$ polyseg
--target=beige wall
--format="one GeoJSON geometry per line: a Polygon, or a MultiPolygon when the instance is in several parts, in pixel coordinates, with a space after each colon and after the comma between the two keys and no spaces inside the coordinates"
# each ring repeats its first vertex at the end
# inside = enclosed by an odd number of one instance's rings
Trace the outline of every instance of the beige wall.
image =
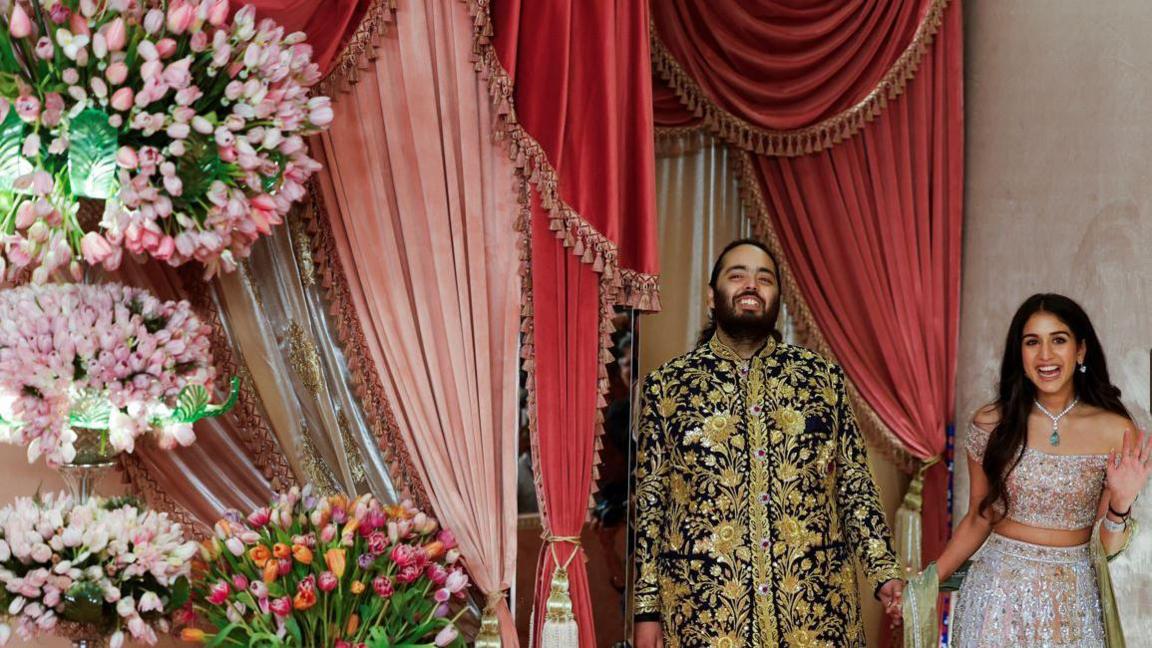
{"type": "MultiPolygon", "coordinates": [[[[962,315],[958,378],[958,419],[963,420],[993,393],[1004,334],[1013,311],[1027,295],[1040,291],[1062,292],[1079,301],[1091,315],[1103,341],[1113,377],[1130,404],[1147,411],[1149,403],[1149,350],[1152,346],[1152,118],[1152,38],[1152,3],[1136,0],[1097,3],[1068,0],[987,0],[966,2],[966,73],[967,168],[962,315]]],[[[1152,599],[1147,568],[1118,577],[1118,586],[1134,598],[1152,599]]],[[[1146,610],[1125,616],[1129,632],[1148,617],[1146,610]]],[[[957,470],[958,494],[967,497],[965,470],[957,470]]],[[[1152,633],[1147,631],[1129,645],[1152,645],[1152,633]]],[[[1152,555],[1152,540],[1140,549],[1152,555]]]]}

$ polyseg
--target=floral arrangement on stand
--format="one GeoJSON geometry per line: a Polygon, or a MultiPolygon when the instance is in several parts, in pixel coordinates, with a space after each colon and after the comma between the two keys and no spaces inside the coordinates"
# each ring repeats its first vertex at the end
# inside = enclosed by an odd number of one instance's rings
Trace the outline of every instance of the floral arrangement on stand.
{"type": "Polygon", "coordinates": [[[111,648],[119,648],[128,636],[151,645],[156,643],[158,632],[170,632],[172,612],[184,605],[189,596],[190,561],[198,551],[198,543],[185,541],[180,525],[169,520],[166,515],[140,509],[131,499],[93,500],[80,504],[68,496],[49,494],[33,498],[20,498],[0,512],[0,609],[7,610],[8,622],[0,625],[0,645],[7,643],[13,631],[26,642],[41,633],[50,632],[82,638],[109,637],[111,648]]]}
{"type": "Polygon", "coordinates": [[[352,500],[345,496],[317,497],[307,487],[282,494],[276,502],[245,517],[235,511],[215,525],[215,535],[202,547],[202,557],[207,563],[202,577],[196,578],[193,601],[212,631],[190,626],[181,630],[183,640],[219,646],[334,646],[338,648],[390,648],[394,646],[464,646],[455,623],[463,610],[470,582],[460,565],[453,535],[430,517],[406,504],[384,505],[368,494],[352,500]]]}
{"type": "Polygon", "coordinates": [[[191,444],[194,440],[193,422],[225,412],[235,403],[239,385],[234,378],[230,398],[221,405],[210,404],[210,390],[214,376],[210,352],[209,327],[199,320],[186,301],[162,301],[144,290],[116,284],[29,285],[0,292],[0,441],[27,445],[30,462],[44,454],[51,465],[68,464],[76,460],[78,432],[99,431],[97,453],[131,452],[139,435],[154,431],[162,448],[191,444]]]}
{"type": "Polygon", "coordinates": [[[334,116],[327,96],[309,97],[308,89],[321,78],[302,33],[288,34],[271,20],[257,22],[251,5],[238,10],[229,23],[229,0],[9,0],[0,4],[6,28],[0,30],[0,280],[45,282],[55,275],[82,276],[81,260],[114,270],[125,251],[179,265],[194,259],[206,265],[206,275],[231,270],[305,193],[304,183],[320,165],[308,157],[305,137],[326,128],[334,116]],[[102,218],[94,226],[80,222],[79,197],[106,201],[102,218]]]}

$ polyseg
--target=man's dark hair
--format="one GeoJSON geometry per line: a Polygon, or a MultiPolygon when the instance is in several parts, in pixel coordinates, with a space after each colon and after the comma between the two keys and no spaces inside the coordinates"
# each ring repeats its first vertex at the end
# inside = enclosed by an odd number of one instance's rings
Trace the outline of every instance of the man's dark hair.
{"type": "MultiPolygon", "coordinates": [[[[777,286],[779,286],[779,263],[776,257],[766,244],[756,238],[742,238],[733,241],[726,245],[716,259],[712,268],[708,286],[715,291],[724,260],[727,254],[735,248],[747,245],[755,247],[761,250],[772,260],[777,286]]],[[[700,331],[696,345],[698,347],[708,343],[715,333],[716,329],[714,312],[710,311],[708,324],[700,331]]],[[[778,331],[773,331],[773,335],[778,340],[782,337],[778,331]]]]}

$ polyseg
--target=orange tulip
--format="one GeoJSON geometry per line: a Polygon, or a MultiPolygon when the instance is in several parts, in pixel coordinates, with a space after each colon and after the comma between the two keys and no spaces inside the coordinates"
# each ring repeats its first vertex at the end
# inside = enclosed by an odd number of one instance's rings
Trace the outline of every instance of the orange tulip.
{"type": "Polygon", "coordinates": [[[271,552],[265,545],[256,545],[247,552],[249,557],[257,567],[264,568],[272,556],[271,552]]]}
{"type": "Polygon", "coordinates": [[[350,637],[354,635],[359,627],[360,620],[357,614],[353,613],[349,619],[346,629],[345,635],[350,637]]]}
{"type": "Polygon", "coordinates": [[[341,532],[342,538],[346,537],[349,538],[353,537],[361,522],[360,518],[353,518],[347,522],[341,532]]]}
{"type": "Polygon", "coordinates": [[[290,558],[292,555],[292,549],[287,545],[282,543],[278,543],[274,545],[272,553],[275,558],[282,559],[290,558]]]}
{"type": "Polygon", "coordinates": [[[409,519],[411,516],[406,507],[400,504],[395,504],[384,507],[384,509],[390,518],[397,519],[409,519]]]}
{"type": "Polygon", "coordinates": [[[445,545],[441,542],[437,540],[427,544],[423,548],[429,559],[434,561],[437,560],[445,554],[445,545]]]}
{"type": "Polygon", "coordinates": [[[346,550],[342,548],[330,549],[324,554],[325,562],[329,570],[333,572],[338,578],[342,578],[346,567],[346,550]]]}
{"type": "Polygon", "coordinates": [[[180,637],[182,641],[193,643],[205,643],[205,633],[203,630],[196,628],[185,628],[181,630],[180,637]]]}
{"type": "Polygon", "coordinates": [[[358,580],[354,580],[350,586],[350,590],[352,594],[357,595],[361,594],[366,588],[366,585],[362,582],[358,580]]]}
{"type": "Polygon", "coordinates": [[[292,554],[295,560],[300,563],[306,565],[311,565],[313,561],[313,552],[306,546],[297,544],[292,546],[292,554]]]}
{"type": "Polygon", "coordinates": [[[263,568],[263,580],[267,585],[275,582],[279,575],[279,566],[276,560],[267,560],[263,568]]]}
{"type": "Polygon", "coordinates": [[[303,611],[308,609],[315,605],[317,601],[315,593],[310,590],[300,590],[293,599],[293,605],[294,609],[303,611]]]}

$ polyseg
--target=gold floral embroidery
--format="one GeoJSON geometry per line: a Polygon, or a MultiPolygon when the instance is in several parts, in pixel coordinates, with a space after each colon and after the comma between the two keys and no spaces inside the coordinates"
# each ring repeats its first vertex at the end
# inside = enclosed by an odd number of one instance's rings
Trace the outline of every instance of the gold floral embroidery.
{"type": "Polygon", "coordinates": [[[842,371],[814,354],[798,347],[770,344],[749,362],[714,340],[656,370],[645,380],[636,472],[637,574],[635,609],[638,614],[659,614],[666,630],[666,645],[696,648],[719,645],[756,646],[798,646],[862,648],[864,640],[858,609],[855,564],[858,560],[869,583],[878,584],[900,573],[890,547],[890,534],[867,467],[863,444],[845,399],[842,371]]]}

